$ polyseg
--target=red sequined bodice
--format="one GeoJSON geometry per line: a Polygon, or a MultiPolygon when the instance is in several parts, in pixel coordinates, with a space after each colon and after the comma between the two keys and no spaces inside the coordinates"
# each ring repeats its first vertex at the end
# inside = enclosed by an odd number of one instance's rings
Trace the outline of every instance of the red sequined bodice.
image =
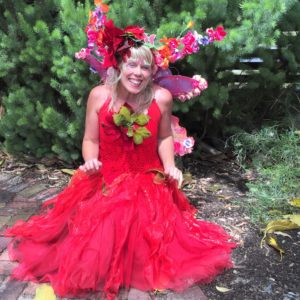
{"type": "Polygon", "coordinates": [[[106,182],[110,182],[121,174],[126,173],[135,173],[144,172],[153,169],[162,169],[162,164],[159,157],[157,148],[158,144],[158,126],[161,115],[160,110],[155,100],[152,101],[147,113],[150,119],[146,127],[151,133],[151,136],[143,140],[142,144],[135,145],[132,138],[127,137],[125,133],[121,131],[120,127],[116,126],[113,120],[113,116],[114,112],[108,109],[109,103],[109,98],[101,108],[98,115],[99,121],[100,138],[99,151],[99,160],[104,164],[101,171],[106,182]]]}

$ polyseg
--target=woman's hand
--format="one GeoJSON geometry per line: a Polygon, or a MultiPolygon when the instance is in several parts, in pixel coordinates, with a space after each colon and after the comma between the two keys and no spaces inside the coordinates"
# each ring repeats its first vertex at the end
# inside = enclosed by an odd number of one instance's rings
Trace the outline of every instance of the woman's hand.
{"type": "Polygon", "coordinates": [[[164,172],[171,180],[176,180],[178,184],[178,188],[180,188],[183,182],[183,175],[180,169],[179,169],[175,166],[170,166],[172,167],[167,167],[164,172]]]}
{"type": "Polygon", "coordinates": [[[102,166],[102,164],[98,159],[94,158],[95,159],[90,159],[85,162],[84,164],[79,167],[79,169],[90,175],[98,172],[102,166]]]}

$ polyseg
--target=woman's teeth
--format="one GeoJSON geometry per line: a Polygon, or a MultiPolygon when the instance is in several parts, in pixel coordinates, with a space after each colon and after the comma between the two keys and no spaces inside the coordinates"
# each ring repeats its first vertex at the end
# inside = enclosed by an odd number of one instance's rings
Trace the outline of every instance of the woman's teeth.
{"type": "Polygon", "coordinates": [[[140,85],[142,81],[140,80],[129,79],[129,82],[135,86],[138,86],[136,87],[140,86],[140,85]]]}

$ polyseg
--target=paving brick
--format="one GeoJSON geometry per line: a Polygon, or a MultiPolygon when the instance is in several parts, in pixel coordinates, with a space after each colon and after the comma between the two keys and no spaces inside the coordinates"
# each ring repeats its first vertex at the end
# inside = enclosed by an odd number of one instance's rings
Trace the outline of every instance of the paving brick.
{"type": "Polygon", "coordinates": [[[15,224],[15,222],[21,220],[25,221],[29,219],[28,218],[32,215],[33,215],[34,211],[30,212],[32,213],[26,213],[28,214],[23,213],[16,215],[12,217],[11,218],[7,223],[7,224],[9,227],[15,224]]]}
{"type": "Polygon", "coordinates": [[[11,240],[11,238],[1,236],[0,239],[0,254],[5,248],[6,250],[7,246],[11,240]]]}
{"type": "Polygon", "coordinates": [[[28,198],[47,189],[47,186],[44,184],[37,184],[32,186],[31,186],[25,189],[18,194],[22,196],[28,198]]]}
{"type": "MultiPolygon", "coordinates": [[[[5,275],[0,275],[0,292],[2,292],[6,287],[9,280],[9,276],[5,275]]],[[[2,300],[1,297],[0,299],[2,300]]]]}
{"type": "Polygon", "coordinates": [[[24,296],[22,295],[18,297],[17,300],[34,300],[34,297],[36,296],[24,296]]]}
{"type": "Polygon", "coordinates": [[[16,208],[9,208],[5,207],[1,209],[0,212],[0,216],[11,216],[19,213],[20,210],[16,208]]]}
{"type": "Polygon", "coordinates": [[[49,188],[41,192],[34,196],[28,198],[29,201],[39,201],[43,202],[56,196],[60,191],[60,189],[56,188],[49,188]]]}
{"type": "Polygon", "coordinates": [[[0,228],[6,225],[7,225],[7,224],[11,218],[11,216],[7,215],[9,216],[1,216],[0,214],[0,228]]]}
{"type": "Polygon", "coordinates": [[[2,172],[0,174],[0,182],[3,183],[4,183],[10,179],[15,175],[11,174],[10,174],[2,172]]]}
{"type": "Polygon", "coordinates": [[[6,208],[20,208],[18,209],[27,208],[36,208],[38,207],[36,203],[32,202],[24,201],[15,201],[15,200],[7,204],[6,208]]]}
{"type": "Polygon", "coordinates": [[[11,300],[17,300],[18,298],[21,294],[23,290],[27,283],[13,280],[8,282],[4,290],[0,292],[0,299],[11,300]]]}
{"type": "Polygon", "coordinates": [[[0,189],[0,201],[1,203],[5,203],[9,202],[13,200],[16,194],[17,193],[12,192],[2,189],[0,189]]]}
{"type": "Polygon", "coordinates": [[[6,186],[7,188],[21,184],[23,180],[21,176],[15,176],[11,178],[7,181],[6,182],[6,186]]]}
{"type": "Polygon", "coordinates": [[[20,183],[16,185],[11,186],[7,186],[7,188],[4,188],[8,191],[12,192],[17,193],[23,190],[29,186],[30,185],[26,182],[27,183],[20,183]]]}
{"type": "MultiPolygon", "coordinates": [[[[10,275],[12,271],[17,265],[17,263],[16,262],[8,261],[0,261],[0,275],[6,275],[6,276],[10,275]]],[[[0,299],[2,299],[1,296],[0,299]]]]}
{"type": "Polygon", "coordinates": [[[29,282],[23,291],[21,295],[21,296],[26,297],[31,296],[35,296],[36,290],[36,288],[40,285],[38,284],[39,283],[29,282]]]}
{"type": "Polygon", "coordinates": [[[0,261],[9,261],[8,250],[5,250],[0,256],[0,261]]]}

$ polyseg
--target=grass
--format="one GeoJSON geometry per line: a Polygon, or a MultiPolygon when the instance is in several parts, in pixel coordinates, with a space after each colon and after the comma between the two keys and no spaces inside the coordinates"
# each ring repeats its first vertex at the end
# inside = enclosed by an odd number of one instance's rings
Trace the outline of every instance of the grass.
{"type": "Polygon", "coordinates": [[[230,140],[233,145],[237,161],[242,169],[254,168],[259,175],[256,181],[247,183],[249,189],[248,196],[248,201],[243,203],[250,214],[251,218],[254,222],[264,223],[281,215],[286,213],[290,213],[295,209],[288,205],[287,201],[300,196],[300,137],[297,131],[291,130],[281,132],[275,127],[266,127],[255,133],[247,133],[245,132],[234,135],[230,140]]]}

